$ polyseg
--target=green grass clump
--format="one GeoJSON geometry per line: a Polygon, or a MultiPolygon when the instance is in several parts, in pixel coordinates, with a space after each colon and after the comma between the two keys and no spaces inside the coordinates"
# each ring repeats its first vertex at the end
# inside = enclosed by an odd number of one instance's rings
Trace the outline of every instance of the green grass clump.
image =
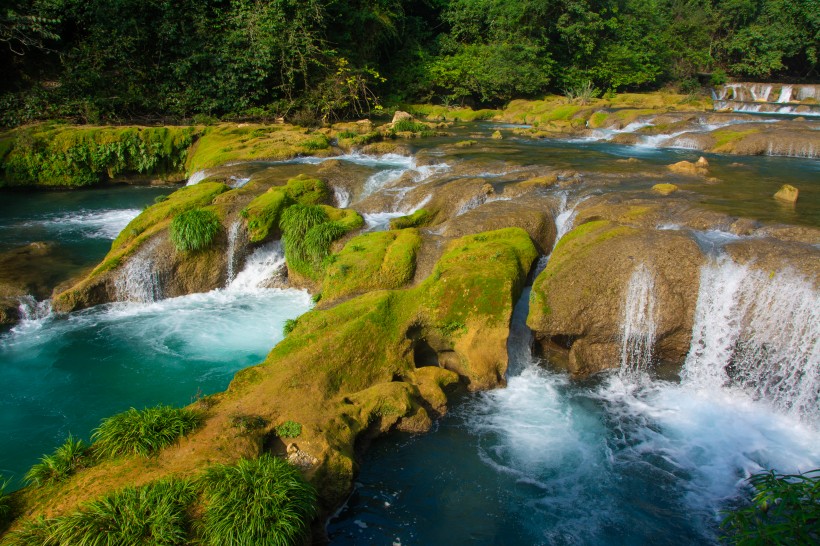
{"type": "Polygon", "coordinates": [[[188,510],[196,498],[196,490],[190,482],[168,479],[158,481],[142,487],[127,487],[84,505],[78,511],[55,519],[51,530],[59,545],[116,545],[121,546],[158,545],[167,546],[189,544],[190,522],[188,510]]]}
{"type": "Polygon", "coordinates": [[[316,492],[302,477],[298,470],[287,462],[265,454],[257,460],[242,459],[235,465],[218,465],[208,469],[202,479],[205,509],[202,532],[204,543],[215,546],[230,545],[280,546],[300,543],[306,539],[311,521],[316,513],[316,492]]]}
{"type": "MultiPolygon", "coordinates": [[[[296,204],[288,208],[283,212],[280,222],[285,248],[285,255],[289,267],[300,274],[310,278],[317,278],[323,269],[324,260],[328,255],[331,243],[341,237],[351,228],[339,222],[331,221],[329,216],[324,207],[318,206],[296,204]]],[[[331,207],[326,207],[331,210],[336,210],[331,207]]]]}
{"type": "Polygon", "coordinates": [[[283,334],[285,337],[291,333],[295,328],[298,324],[298,319],[287,319],[284,324],[283,329],[283,334]]]}
{"type": "Polygon", "coordinates": [[[280,425],[275,428],[276,435],[281,438],[295,438],[301,435],[302,429],[302,425],[297,422],[289,420],[280,425]]]}
{"type": "Polygon", "coordinates": [[[177,250],[185,252],[194,252],[202,250],[211,245],[222,227],[218,217],[212,210],[202,209],[193,209],[184,212],[174,217],[170,227],[170,238],[177,250]]]}
{"type": "Polygon", "coordinates": [[[67,479],[77,470],[83,467],[87,461],[88,446],[81,440],[69,435],[65,443],[59,447],[50,455],[46,455],[41,458],[39,463],[35,464],[26,474],[25,479],[28,483],[37,486],[49,485],[67,479]]]}
{"type": "Polygon", "coordinates": [[[320,180],[300,175],[289,180],[286,185],[271,188],[265,193],[258,196],[244,209],[243,214],[247,219],[247,224],[250,241],[254,243],[261,242],[267,239],[275,233],[283,211],[289,206],[295,203],[310,205],[316,204],[327,199],[329,194],[326,184],[320,180]]]}
{"type": "Polygon", "coordinates": [[[155,454],[160,450],[175,443],[178,439],[199,427],[203,421],[200,413],[191,410],[160,405],[142,410],[131,409],[103,420],[92,436],[95,452],[102,456],[114,457],[121,455],[138,455],[146,457],[155,454]]]}
{"type": "Polygon", "coordinates": [[[771,471],[759,473],[752,476],[748,480],[756,492],[751,505],[728,513],[721,526],[728,533],[724,538],[728,543],[746,546],[770,544],[820,544],[820,468],[801,474],[786,475],[771,471]]]}
{"type": "Polygon", "coordinates": [[[321,134],[313,135],[310,139],[303,141],[300,145],[305,149],[311,151],[319,150],[323,150],[329,148],[330,144],[329,140],[326,136],[321,134]]]}
{"type": "Polygon", "coordinates": [[[26,520],[14,531],[4,537],[3,546],[62,546],[55,534],[55,519],[50,519],[40,516],[41,517],[26,520]]]}
{"type": "Polygon", "coordinates": [[[426,226],[433,220],[433,216],[428,209],[420,209],[409,215],[391,219],[390,224],[390,229],[395,230],[426,226]]]}
{"type": "Polygon", "coordinates": [[[13,132],[2,161],[2,168],[7,182],[12,185],[68,186],[72,187],[92,185],[112,179],[124,174],[163,174],[181,173],[190,147],[197,133],[192,127],[76,127],[44,124],[20,129],[13,132]]]}

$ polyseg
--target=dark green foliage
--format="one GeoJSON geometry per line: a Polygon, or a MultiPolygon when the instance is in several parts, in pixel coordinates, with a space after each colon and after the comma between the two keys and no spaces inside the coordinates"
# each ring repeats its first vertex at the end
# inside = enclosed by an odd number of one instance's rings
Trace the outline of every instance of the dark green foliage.
{"type": "Polygon", "coordinates": [[[295,438],[301,435],[302,429],[302,424],[289,420],[278,426],[275,429],[276,434],[281,438],[295,438]]]}
{"type": "Polygon", "coordinates": [[[205,209],[193,209],[184,212],[174,217],[170,227],[170,238],[178,251],[192,252],[202,250],[210,246],[221,229],[221,224],[215,212],[205,209]]]}
{"type": "Polygon", "coordinates": [[[55,519],[47,519],[41,516],[34,519],[29,519],[23,522],[18,529],[4,537],[3,546],[62,546],[55,536],[55,519]]]}
{"type": "Polygon", "coordinates": [[[56,449],[52,455],[44,455],[27,473],[25,478],[28,483],[37,486],[49,485],[66,479],[89,462],[87,457],[88,447],[82,440],[69,435],[65,443],[56,449]]]}
{"type": "Polygon", "coordinates": [[[202,422],[202,416],[197,412],[182,408],[175,408],[168,406],[158,406],[141,410],[132,409],[105,419],[92,435],[95,453],[105,457],[113,457],[121,455],[134,455],[149,456],[155,454],[160,450],[175,443],[178,439],[199,427],[202,422]]]}
{"type": "Polygon", "coordinates": [[[756,492],[751,505],[729,513],[721,526],[727,531],[726,542],[744,546],[769,545],[792,545],[817,544],[820,540],[820,469],[816,469],[803,474],[789,475],[769,471],[753,475],[748,480],[756,492]]]}
{"type": "Polygon", "coordinates": [[[265,546],[298,544],[307,536],[310,522],[316,513],[316,494],[312,487],[306,483],[297,469],[285,461],[266,454],[255,460],[242,459],[234,466],[220,465],[209,468],[203,477],[205,511],[203,521],[203,543],[215,546],[238,544],[265,546]]]}
{"type": "Polygon", "coordinates": [[[398,121],[393,124],[393,130],[397,132],[422,132],[427,131],[430,129],[427,125],[408,119],[404,119],[398,121]]]}

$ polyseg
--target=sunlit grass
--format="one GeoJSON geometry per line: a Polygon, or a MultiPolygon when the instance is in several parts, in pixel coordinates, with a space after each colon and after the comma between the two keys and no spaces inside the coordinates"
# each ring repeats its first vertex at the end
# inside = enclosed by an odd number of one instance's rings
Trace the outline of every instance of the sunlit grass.
{"type": "Polygon", "coordinates": [[[100,456],[136,455],[149,456],[174,443],[180,438],[199,427],[203,419],[201,414],[195,411],[167,406],[159,406],[140,410],[132,409],[105,419],[92,435],[95,452],[100,456]]]}
{"type": "Polygon", "coordinates": [[[87,460],[88,445],[81,440],[69,435],[65,443],[56,449],[52,455],[45,455],[27,472],[25,479],[28,483],[37,486],[47,485],[67,479],[78,469],[83,467],[87,460]]]}

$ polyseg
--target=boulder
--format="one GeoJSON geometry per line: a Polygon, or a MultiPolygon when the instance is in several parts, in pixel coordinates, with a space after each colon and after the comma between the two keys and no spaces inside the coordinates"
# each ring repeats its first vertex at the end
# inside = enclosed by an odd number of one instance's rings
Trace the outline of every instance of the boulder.
{"type": "Polygon", "coordinates": [[[793,204],[797,202],[799,194],[799,190],[793,186],[785,184],[774,194],[774,198],[780,201],[787,203],[793,204]]]}
{"type": "Polygon", "coordinates": [[[707,167],[700,163],[700,160],[696,163],[685,161],[682,161],[669,165],[668,169],[674,173],[692,176],[705,176],[707,173],[707,167]]]}
{"type": "Polygon", "coordinates": [[[412,120],[415,118],[410,114],[403,111],[397,110],[394,114],[393,118],[391,123],[394,123],[405,120],[412,120]]]}
{"type": "Polygon", "coordinates": [[[681,365],[688,351],[698,290],[700,270],[704,258],[696,243],[684,233],[676,231],[658,231],[630,227],[603,220],[580,225],[562,238],[553,253],[546,268],[535,280],[530,299],[530,312],[527,322],[534,332],[536,340],[545,354],[556,353],[565,357],[570,372],[578,377],[620,366],[620,340],[628,290],[633,272],[642,267],[648,271],[654,283],[652,293],[655,300],[655,340],[653,353],[657,361],[681,365]]]}
{"type": "Polygon", "coordinates": [[[674,184],[668,183],[661,183],[653,186],[652,190],[657,193],[664,196],[669,195],[677,191],[679,187],[674,184]]]}

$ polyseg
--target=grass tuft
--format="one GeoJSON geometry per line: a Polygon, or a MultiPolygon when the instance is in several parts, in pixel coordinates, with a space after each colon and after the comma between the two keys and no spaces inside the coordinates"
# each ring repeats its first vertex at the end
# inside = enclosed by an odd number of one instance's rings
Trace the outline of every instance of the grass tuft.
{"type": "Polygon", "coordinates": [[[202,415],[195,411],[167,406],[158,406],[140,411],[133,408],[103,420],[92,436],[95,451],[102,456],[113,457],[121,455],[138,455],[147,457],[172,444],[185,435],[199,427],[202,422],[202,415]]]}
{"type": "Polygon", "coordinates": [[[287,462],[265,454],[257,460],[242,459],[235,465],[217,465],[208,469],[200,480],[204,488],[205,511],[203,521],[203,543],[212,545],[245,544],[259,546],[275,546],[301,543],[307,536],[310,522],[316,513],[316,494],[312,486],[305,481],[298,470],[287,462]]]}
{"type": "Polygon", "coordinates": [[[55,535],[55,526],[56,520],[52,519],[47,519],[41,516],[37,518],[27,520],[21,524],[19,528],[7,535],[4,539],[3,546],[61,546],[61,544],[55,535]]]}
{"type": "Polygon", "coordinates": [[[11,504],[9,496],[6,492],[6,487],[8,486],[9,480],[5,478],[0,477],[0,529],[2,529],[2,524],[5,520],[7,516],[11,513],[11,504]]]}
{"type": "Polygon", "coordinates": [[[170,546],[190,543],[189,536],[190,523],[187,508],[196,500],[196,491],[192,484],[184,481],[167,479],[138,488],[127,487],[86,504],[78,511],[56,519],[53,526],[53,535],[61,545],[155,545],[170,546]]]}
{"type": "Polygon", "coordinates": [[[212,244],[221,227],[219,219],[214,211],[203,209],[193,209],[184,212],[174,217],[170,227],[170,238],[174,245],[179,251],[194,252],[205,249],[212,244]]]}
{"type": "Polygon", "coordinates": [[[25,480],[30,484],[36,486],[49,485],[67,479],[77,470],[83,467],[87,460],[88,447],[86,443],[69,435],[65,443],[56,449],[52,455],[45,455],[26,473],[25,480]]]}

